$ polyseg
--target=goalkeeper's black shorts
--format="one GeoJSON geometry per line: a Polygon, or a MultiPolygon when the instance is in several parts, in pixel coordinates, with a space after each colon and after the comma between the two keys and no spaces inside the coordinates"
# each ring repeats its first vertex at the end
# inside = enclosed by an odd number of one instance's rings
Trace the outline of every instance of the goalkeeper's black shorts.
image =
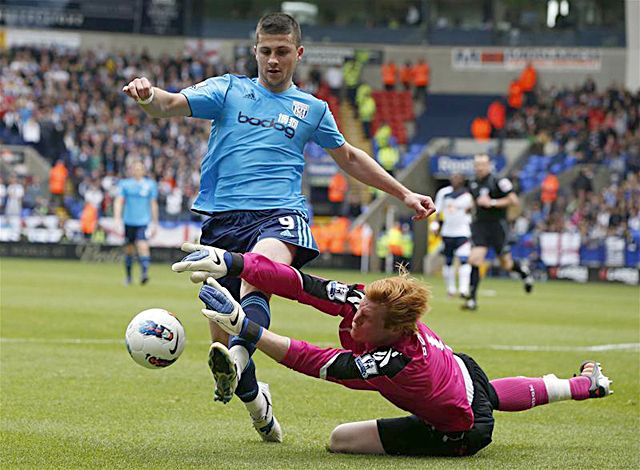
{"type": "Polygon", "coordinates": [[[425,456],[469,456],[474,454],[491,443],[494,424],[492,411],[498,407],[498,401],[496,393],[483,370],[472,358],[464,354],[455,354],[461,358],[467,368],[474,385],[474,396],[471,407],[474,415],[474,425],[470,430],[462,432],[441,432],[414,415],[391,419],[378,419],[377,423],[379,435],[385,452],[390,455],[425,456]]]}

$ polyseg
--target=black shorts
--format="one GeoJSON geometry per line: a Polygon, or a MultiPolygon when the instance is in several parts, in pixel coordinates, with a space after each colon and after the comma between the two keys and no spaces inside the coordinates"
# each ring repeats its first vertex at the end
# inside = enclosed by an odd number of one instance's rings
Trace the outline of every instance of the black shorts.
{"type": "MultiPolygon", "coordinates": [[[[267,238],[275,238],[297,247],[296,254],[291,266],[299,268],[318,256],[319,251],[308,224],[308,218],[306,214],[300,211],[285,209],[269,209],[252,211],[231,211],[212,214],[202,223],[200,244],[222,248],[228,251],[243,253],[251,251],[259,240],[267,238]]],[[[230,277],[219,280],[234,296],[239,297],[240,279],[230,277]]]]}
{"type": "Polygon", "coordinates": [[[472,242],[473,246],[480,246],[489,248],[493,248],[498,256],[511,252],[511,246],[509,236],[509,230],[507,221],[503,219],[499,221],[481,222],[473,222],[471,226],[472,236],[472,242]]]}
{"type": "Polygon", "coordinates": [[[441,432],[414,415],[400,418],[377,420],[378,431],[385,452],[390,455],[425,456],[472,456],[491,442],[494,423],[492,411],[498,407],[498,401],[496,393],[483,370],[471,357],[463,354],[455,354],[461,358],[467,368],[474,385],[474,396],[471,407],[474,415],[474,425],[470,430],[462,432],[441,432]]]}
{"type": "Polygon", "coordinates": [[[462,256],[457,250],[470,241],[468,237],[442,237],[444,247],[443,248],[443,253],[445,257],[447,265],[451,265],[455,256],[457,256],[462,259],[466,262],[466,258],[468,258],[468,247],[465,248],[467,252],[462,256]]]}
{"type": "Polygon", "coordinates": [[[142,240],[146,240],[146,233],[147,227],[146,225],[142,226],[137,226],[125,225],[125,239],[127,244],[132,244],[138,241],[142,240]]]}

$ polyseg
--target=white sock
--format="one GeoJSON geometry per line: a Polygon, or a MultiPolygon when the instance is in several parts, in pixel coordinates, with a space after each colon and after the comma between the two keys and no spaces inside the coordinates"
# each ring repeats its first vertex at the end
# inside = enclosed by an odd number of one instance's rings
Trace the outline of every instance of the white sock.
{"type": "Polygon", "coordinates": [[[448,265],[444,264],[442,269],[442,273],[446,284],[447,289],[447,293],[452,294],[456,293],[455,276],[455,269],[453,265],[448,265]]]}
{"type": "Polygon", "coordinates": [[[458,276],[459,274],[459,283],[460,293],[465,295],[469,295],[470,286],[470,282],[471,266],[468,262],[460,266],[458,276]]]}
{"type": "Polygon", "coordinates": [[[568,400],[572,399],[570,384],[568,379],[559,379],[553,374],[549,374],[542,377],[547,391],[549,403],[557,401],[568,400]]]}
{"type": "Polygon", "coordinates": [[[246,348],[240,345],[234,345],[229,351],[231,356],[236,364],[238,376],[238,380],[239,382],[242,373],[246,367],[250,359],[250,356],[246,348]]]}
{"type": "Polygon", "coordinates": [[[267,410],[267,403],[265,397],[261,391],[259,390],[257,395],[255,399],[249,402],[244,402],[246,408],[253,419],[259,419],[264,418],[267,410]]]}

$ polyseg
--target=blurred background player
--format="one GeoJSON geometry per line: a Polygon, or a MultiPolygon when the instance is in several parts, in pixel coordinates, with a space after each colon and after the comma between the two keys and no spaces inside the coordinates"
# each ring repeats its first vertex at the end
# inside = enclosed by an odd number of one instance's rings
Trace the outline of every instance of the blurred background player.
{"type": "Polygon", "coordinates": [[[118,185],[118,196],[115,201],[114,208],[114,217],[117,227],[125,236],[125,267],[126,273],[125,284],[129,285],[132,281],[132,268],[135,254],[137,254],[141,270],[140,281],[143,285],[147,283],[149,279],[148,271],[150,262],[150,250],[146,232],[149,225],[152,234],[156,230],[158,223],[157,185],[155,181],[145,177],[145,168],[143,162],[134,162],[131,167],[131,177],[120,181],[118,185]]]}
{"type": "Polygon", "coordinates": [[[468,259],[471,248],[470,242],[471,232],[471,211],[474,205],[473,198],[464,185],[466,179],[460,174],[454,174],[450,180],[450,185],[442,188],[437,192],[435,201],[436,209],[440,219],[439,233],[443,240],[445,261],[442,272],[447,288],[447,292],[450,297],[454,296],[458,291],[456,287],[456,269],[453,258],[458,258],[460,264],[458,268],[459,282],[459,294],[464,297],[469,296],[469,288],[471,268],[468,259]]]}
{"type": "MultiPolygon", "coordinates": [[[[431,198],[410,191],[383,170],[368,154],[345,141],[326,103],[298,89],[291,80],[304,51],[299,25],[293,17],[282,12],[264,15],[258,22],[254,50],[258,68],[258,79],[228,74],[211,78],[176,93],[171,93],[151,85],[147,78],[136,78],[123,88],[124,92],[139,103],[148,114],[154,117],[186,116],[212,120],[209,147],[202,163],[200,192],[191,209],[208,217],[202,225],[201,243],[241,252],[252,251],[263,254],[274,260],[300,267],[318,255],[318,250],[310,230],[306,203],[301,191],[301,181],[304,164],[303,147],[310,139],[325,148],[346,173],[359,180],[395,196],[416,212],[416,219],[426,218],[435,210],[431,198]]],[[[216,382],[215,398],[226,403],[236,394],[245,404],[254,422],[254,426],[264,440],[281,442],[282,434],[276,420],[266,427],[262,419],[270,405],[270,399],[259,389],[251,356],[256,348],[238,336],[228,342],[226,334],[210,322],[212,340],[230,344],[230,353],[239,365],[237,371],[225,368],[226,347],[223,351],[212,345],[209,355],[209,364],[216,382]]],[[[270,322],[269,296],[249,284],[230,280],[225,282],[253,321],[268,329],[270,322]]],[[[196,254],[187,263],[198,259],[196,254]]]]}
{"type": "Polygon", "coordinates": [[[481,154],[474,157],[474,166],[476,179],[470,183],[470,190],[475,202],[476,208],[474,220],[471,226],[472,246],[469,261],[471,265],[470,288],[469,298],[465,302],[462,308],[468,310],[477,310],[477,292],[480,281],[480,274],[479,269],[488,253],[489,248],[493,248],[504,270],[518,273],[522,278],[526,292],[531,293],[533,286],[533,278],[528,267],[513,259],[510,252],[509,235],[507,216],[507,208],[519,205],[519,200],[509,179],[505,178],[498,179],[492,174],[491,161],[488,155],[481,154]]]}
{"type": "Polygon", "coordinates": [[[225,264],[213,273],[197,273],[201,279],[211,274],[216,277],[226,274],[237,275],[268,292],[310,305],[327,314],[342,317],[339,327],[341,348],[324,348],[273,333],[249,320],[233,297],[211,277],[201,289],[200,297],[207,307],[201,312],[231,334],[237,334],[252,342],[265,354],[297,372],[341,384],[352,389],[379,391],[388,401],[412,415],[391,419],[381,419],[341,424],[331,434],[329,449],[334,452],[369,454],[459,456],[473,455],[491,442],[494,425],[493,411],[521,411],[556,401],[600,398],[611,394],[610,381],[595,361],[584,361],[579,369],[580,376],[561,380],[551,373],[541,378],[510,377],[490,381],[482,369],[470,356],[455,352],[419,318],[430,309],[430,290],[401,269],[400,276],[377,280],[368,285],[354,284],[349,285],[312,276],[253,253],[238,255],[214,249],[225,264]]]}

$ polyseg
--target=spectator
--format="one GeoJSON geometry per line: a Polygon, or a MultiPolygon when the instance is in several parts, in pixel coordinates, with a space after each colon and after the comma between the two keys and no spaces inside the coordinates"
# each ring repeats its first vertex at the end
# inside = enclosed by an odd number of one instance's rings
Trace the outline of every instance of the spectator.
{"type": "Polygon", "coordinates": [[[590,167],[585,165],[581,168],[577,177],[573,182],[572,187],[574,194],[578,199],[580,205],[584,204],[588,197],[589,198],[593,191],[593,173],[590,167]]]}
{"type": "Polygon", "coordinates": [[[504,104],[499,100],[494,100],[489,106],[487,112],[487,117],[495,133],[495,137],[501,137],[505,126],[506,118],[506,110],[504,104]]]}
{"type": "Polygon", "coordinates": [[[362,122],[364,134],[367,139],[371,139],[372,135],[371,126],[373,120],[376,112],[376,105],[375,101],[371,95],[370,90],[362,95],[364,95],[358,106],[358,113],[360,121],[362,122]]]}
{"type": "Polygon", "coordinates": [[[343,75],[343,71],[340,67],[334,66],[330,66],[327,70],[325,74],[325,79],[332,95],[339,98],[342,96],[342,90],[344,78],[343,75]]]}
{"type": "Polygon", "coordinates": [[[477,117],[472,121],[471,128],[471,133],[474,138],[479,141],[484,141],[489,139],[491,135],[492,128],[490,123],[488,119],[483,117],[477,117]]]}
{"type": "Polygon", "coordinates": [[[37,201],[43,197],[43,191],[40,183],[40,179],[34,175],[30,177],[30,181],[28,185],[26,185],[24,198],[23,203],[24,208],[28,209],[32,212],[37,205],[37,201]]]}
{"type": "Polygon", "coordinates": [[[541,201],[544,213],[547,217],[551,212],[553,205],[556,201],[558,196],[559,186],[559,181],[557,176],[553,172],[549,172],[543,181],[541,187],[541,201]]]}
{"type": "Polygon", "coordinates": [[[346,179],[342,173],[339,170],[331,179],[328,186],[328,199],[332,206],[332,215],[341,215],[342,213],[346,195],[349,187],[346,179]]]}
{"type": "Polygon", "coordinates": [[[184,199],[182,190],[177,186],[172,189],[166,197],[165,205],[165,209],[167,220],[172,221],[180,221],[183,208],[183,201],[184,199]]]}
{"type": "Polygon", "coordinates": [[[510,83],[508,95],[508,103],[511,112],[519,110],[523,105],[523,91],[521,86],[518,80],[514,79],[510,83]]]}
{"type": "Polygon", "coordinates": [[[397,147],[391,145],[387,145],[378,149],[377,159],[380,164],[387,172],[393,176],[395,175],[395,170],[397,166],[400,159],[400,153],[397,147]]]}
{"type": "Polygon", "coordinates": [[[347,97],[354,109],[356,105],[355,101],[357,88],[360,83],[360,79],[363,65],[359,60],[350,58],[345,60],[343,67],[343,79],[346,89],[347,97]]]}
{"type": "Polygon", "coordinates": [[[400,68],[399,75],[400,83],[401,83],[405,91],[410,91],[412,86],[413,80],[413,74],[414,72],[412,62],[408,61],[400,68]]]}
{"type": "Polygon", "coordinates": [[[376,132],[374,136],[375,143],[378,148],[382,148],[387,146],[392,145],[392,130],[390,125],[386,121],[382,121],[376,132]]]}
{"type": "Polygon", "coordinates": [[[428,89],[430,82],[430,67],[423,58],[420,58],[415,66],[413,70],[414,97],[417,101],[425,101],[427,97],[428,89]]]}
{"type": "Polygon", "coordinates": [[[62,161],[59,159],[49,172],[49,188],[52,198],[53,208],[64,207],[64,197],[68,174],[68,170],[62,161]]]}
{"type": "Polygon", "coordinates": [[[383,85],[386,91],[394,91],[397,81],[397,69],[396,64],[392,61],[388,61],[381,66],[381,76],[383,85]]]}
{"type": "Polygon", "coordinates": [[[525,98],[525,102],[527,106],[535,105],[535,89],[537,82],[537,73],[531,62],[528,62],[525,67],[522,71],[518,81],[520,85],[525,98]]]}
{"type": "Polygon", "coordinates": [[[9,178],[8,185],[6,191],[7,194],[5,208],[5,214],[10,217],[18,217],[22,216],[23,200],[25,192],[23,184],[18,179],[17,175],[11,175],[9,178]]]}
{"type": "Polygon", "coordinates": [[[86,204],[90,204],[97,212],[99,214],[104,199],[104,195],[102,191],[98,185],[95,181],[91,181],[88,186],[84,192],[84,200],[86,204]]]}
{"type": "Polygon", "coordinates": [[[41,138],[41,127],[38,120],[38,115],[37,111],[33,111],[29,116],[23,124],[22,127],[22,138],[26,144],[32,144],[37,147],[40,142],[41,138]]]}
{"type": "Polygon", "coordinates": [[[85,240],[90,240],[95,232],[97,227],[98,221],[98,209],[94,205],[89,202],[85,203],[85,204],[80,217],[81,229],[83,233],[85,240]]]}

